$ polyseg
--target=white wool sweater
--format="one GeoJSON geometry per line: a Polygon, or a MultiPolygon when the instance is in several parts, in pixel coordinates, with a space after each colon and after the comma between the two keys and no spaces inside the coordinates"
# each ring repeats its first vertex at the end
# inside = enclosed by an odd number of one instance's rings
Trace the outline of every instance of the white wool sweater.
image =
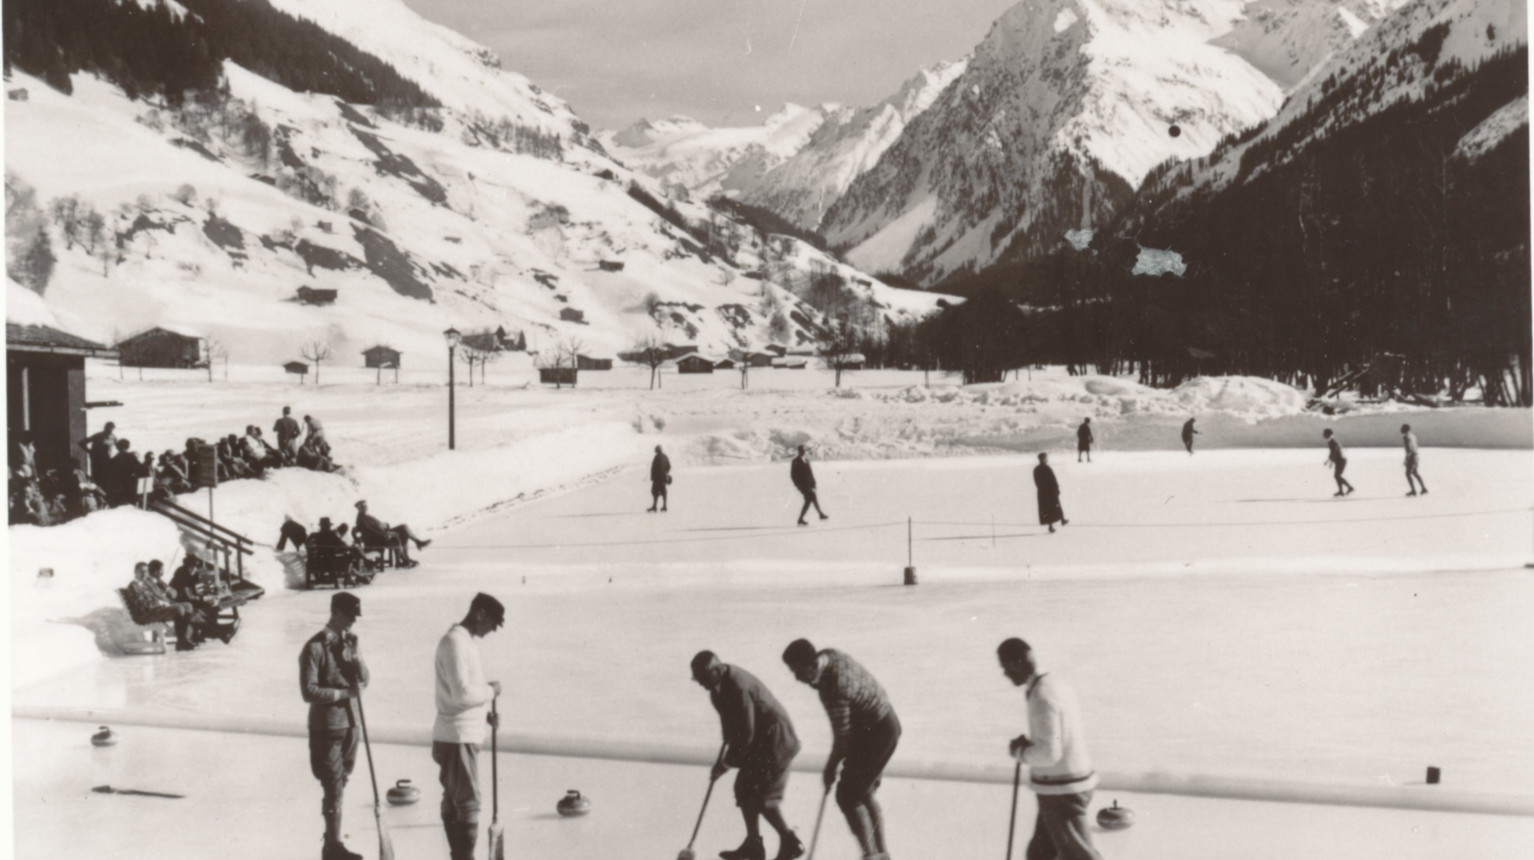
{"type": "Polygon", "coordinates": [[[437,715],[433,728],[433,740],[458,744],[482,744],[487,730],[487,705],[494,697],[494,691],[485,680],[478,649],[468,631],[460,624],[454,624],[439,642],[435,658],[436,689],[435,694],[437,715]]]}
{"type": "Polygon", "coordinates": [[[1030,768],[1030,787],[1036,794],[1051,795],[1072,794],[1090,791],[1097,786],[1098,778],[1092,765],[1082,727],[1079,704],[1075,693],[1068,685],[1046,673],[1038,676],[1029,684],[1026,695],[1029,721],[1029,738],[1032,742],[1017,757],[1030,768]]]}

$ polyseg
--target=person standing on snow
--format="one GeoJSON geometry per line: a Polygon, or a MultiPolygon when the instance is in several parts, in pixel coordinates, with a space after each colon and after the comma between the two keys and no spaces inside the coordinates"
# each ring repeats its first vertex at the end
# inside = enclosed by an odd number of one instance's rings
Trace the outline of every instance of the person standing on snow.
{"type": "Polygon", "coordinates": [[[903,729],[882,687],[864,667],[837,649],[817,650],[807,639],[797,639],[784,650],[782,658],[797,680],[817,690],[831,723],[834,743],[822,776],[827,793],[836,785],[836,800],[862,850],[864,860],[890,860],[885,838],[882,811],[874,797],[884,770],[895,751],[903,729]]]}
{"type": "Polygon", "coordinates": [[[812,504],[821,520],[829,519],[819,505],[816,493],[816,482],[807,456],[806,447],[800,444],[796,458],[791,462],[791,481],[805,499],[797,523],[801,526],[808,525],[804,518],[812,504]]]}
{"type": "Polygon", "coordinates": [[[299,446],[298,439],[303,433],[298,421],[291,416],[291,406],[283,406],[282,415],[276,422],[273,429],[276,436],[278,453],[287,465],[293,465],[296,461],[299,446]]]}
{"type": "Polygon", "coordinates": [[[1340,442],[1335,438],[1332,429],[1325,429],[1322,436],[1327,440],[1329,452],[1327,460],[1323,461],[1323,465],[1332,465],[1334,472],[1334,476],[1338,489],[1333,497],[1342,497],[1353,492],[1355,488],[1343,476],[1348,461],[1345,456],[1340,442]]]}
{"type": "Polygon", "coordinates": [[[668,492],[667,487],[671,482],[670,472],[671,466],[669,459],[664,453],[661,445],[656,445],[655,450],[655,455],[652,461],[650,473],[652,505],[647,512],[655,512],[658,504],[660,512],[665,512],[668,508],[668,492]]]}
{"type": "Polygon", "coordinates": [[[739,768],[733,789],[747,829],[746,839],[738,849],[721,851],[722,860],[766,860],[758,819],[765,818],[779,836],[779,850],[774,860],[792,860],[804,854],[805,847],[783,817],[780,807],[786,788],[791,763],[801,747],[788,713],[761,681],[741,668],[721,662],[712,651],[700,651],[690,663],[694,681],[709,691],[711,703],[719,715],[724,747],[710,774],[715,781],[732,767],[739,768]]]}
{"type": "Polygon", "coordinates": [[[1026,860],[1050,860],[1057,857],[1069,860],[1100,860],[1100,855],[1092,844],[1091,828],[1087,813],[1098,778],[1093,769],[1083,733],[1079,705],[1075,692],[1056,676],[1038,671],[1030,646],[1019,638],[1008,638],[998,648],[998,658],[1004,674],[1016,686],[1025,686],[1029,730],[1008,743],[1010,755],[1029,767],[1029,785],[1037,797],[1038,810],[1034,833],[1025,853],[1026,860]]]}
{"type": "Polygon", "coordinates": [[[331,614],[326,626],[306,643],[299,657],[301,696],[309,704],[308,729],[311,771],[321,784],[323,793],[322,810],[325,826],[322,860],[361,860],[361,855],[348,849],[342,842],[342,799],[347,781],[354,767],[361,738],[359,696],[369,679],[369,673],[358,649],[358,640],[350,630],[361,613],[359,598],[348,592],[338,592],[331,598],[331,614]]]}
{"type": "Polygon", "coordinates": [[[441,815],[450,848],[450,860],[473,860],[477,839],[480,798],[477,764],[486,724],[494,721],[486,706],[502,692],[499,681],[486,681],[475,638],[481,638],[503,626],[505,610],[501,603],[487,594],[477,593],[463,621],[453,625],[440,641],[435,655],[435,698],[437,715],[433,728],[432,756],[439,766],[443,795],[441,815]]]}
{"type": "Polygon", "coordinates": [[[1420,494],[1426,495],[1428,491],[1418,471],[1419,448],[1417,439],[1408,424],[1402,424],[1401,431],[1405,455],[1404,465],[1410,492],[1406,495],[1411,496],[1419,495],[1417,485],[1421,485],[1420,494]]]}
{"type": "Polygon", "coordinates": [[[1077,430],[1078,452],[1078,463],[1082,462],[1082,456],[1085,455],[1086,462],[1091,463],[1090,453],[1091,447],[1095,440],[1090,425],[1090,418],[1086,418],[1077,430]]]}
{"type": "Polygon", "coordinates": [[[1060,489],[1055,475],[1048,463],[1048,453],[1038,454],[1039,464],[1033,471],[1033,476],[1036,487],[1039,523],[1047,526],[1050,533],[1055,533],[1054,523],[1059,522],[1062,526],[1067,524],[1060,501],[1060,489]]]}
{"type": "Polygon", "coordinates": [[[1191,455],[1194,453],[1193,448],[1194,443],[1193,436],[1202,434],[1194,428],[1196,418],[1190,418],[1183,426],[1181,433],[1181,437],[1187,451],[1191,455]]]}

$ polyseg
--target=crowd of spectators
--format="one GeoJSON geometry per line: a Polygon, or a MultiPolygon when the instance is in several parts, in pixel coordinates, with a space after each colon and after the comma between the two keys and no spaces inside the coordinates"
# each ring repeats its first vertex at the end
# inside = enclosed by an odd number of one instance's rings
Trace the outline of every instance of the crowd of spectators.
{"type": "Polygon", "coordinates": [[[413,543],[417,550],[423,550],[432,543],[430,539],[421,539],[408,524],[391,525],[368,513],[368,503],[364,500],[355,503],[357,515],[350,537],[345,523],[333,526],[330,517],[320,517],[317,530],[311,532],[290,516],[284,516],[275,550],[281,553],[290,543],[295,553],[319,546],[339,551],[344,548],[350,551],[358,565],[371,568],[380,566],[368,558],[368,552],[383,550],[390,553],[400,568],[412,568],[419,563],[410,557],[410,548],[413,543]]]}
{"type": "MultiPolygon", "coordinates": [[[[68,470],[50,469],[39,475],[34,442],[31,433],[19,433],[13,450],[9,500],[9,522],[49,526],[102,508],[137,503],[140,493],[140,478],[153,476],[150,497],[165,498],[195,490],[199,461],[208,443],[199,438],[187,438],[184,451],[167,450],[158,456],[149,451],[140,458],[127,438],[118,438],[114,422],[107,422],[101,430],[80,442],[85,461],[68,470]]],[[[317,471],[338,472],[320,421],[305,414],[302,425],[291,416],[291,408],[285,406],[273,429],[277,441],[270,442],[259,427],[248,424],[243,435],[232,433],[212,443],[217,482],[262,477],[269,469],[300,467],[317,471]]]]}
{"type": "Polygon", "coordinates": [[[220,618],[220,605],[230,596],[228,587],[214,566],[189,554],[167,584],[163,578],[163,563],[157,559],[136,564],[134,578],[123,591],[123,598],[134,621],[142,624],[167,623],[174,625],[177,650],[192,650],[209,639],[217,639],[228,645],[239,628],[238,618],[220,618]]]}

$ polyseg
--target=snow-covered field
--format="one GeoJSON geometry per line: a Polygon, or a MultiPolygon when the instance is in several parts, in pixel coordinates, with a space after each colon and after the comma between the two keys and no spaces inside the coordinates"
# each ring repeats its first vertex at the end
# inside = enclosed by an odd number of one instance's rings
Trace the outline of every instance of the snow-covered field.
{"type": "MultiPolygon", "coordinates": [[[[571,392],[519,387],[494,369],[490,385],[458,390],[458,451],[445,452],[445,393],[427,377],[378,387],[351,370],[316,388],[232,372],[233,382],[116,379],[96,368],[89,397],[125,403],[90,415],[154,450],[272,420],[285,402],[322,418],[346,473],[332,476],[289,470],[217,490],[218,519],[262,542],[250,570],[268,589],[232,645],[146,659],[111,655],[121,613],[113,593],[138,559],[178,553],[176,532],[154,514],[117,510],[53,529],[9,528],[18,856],[114,856],[151,838],[160,858],[204,857],[209,827],[229,833],[217,857],[287,856],[316,842],[318,787],[307,774],[292,655],[325,620],[329,594],[286,589],[288,571],[270,549],[280,517],[349,519],[358,496],[388,521],[410,521],[437,538],[414,571],[388,573],[366,590],[360,631],[374,676],[367,709],[385,782],[409,776],[426,790],[422,806],[390,815],[403,856],[443,856],[434,820],[435,774],[420,741],[431,721],[431,649],[477,589],[499,594],[511,608],[507,629],[484,641],[489,673],[508,682],[507,728],[525,738],[671,745],[706,755],[718,733],[706,698],[686,676],[690,654],[706,646],[760,674],[791,709],[812,760],[830,743],[818,701],[783,670],[776,655],[796,635],[850,651],[884,681],[907,728],[896,762],[995,765],[1021,704],[993,662],[999,639],[1022,634],[1081,691],[1096,763],[1110,778],[1206,775],[1348,789],[1411,785],[1437,765],[1448,792],[1534,795],[1534,629],[1527,624],[1534,494],[1527,412],[1470,409],[1311,416],[1297,393],[1253,380],[1199,380],[1176,392],[1154,392],[1117,380],[1046,373],[1012,384],[964,389],[917,373],[850,373],[837,394],[822,371],[755,371],[743,393],[737,376],[667,377],[661,392],[644,390],[644,374],[618,370],[571,392]],[[798,442],[811,443],[828,520],[799,530],[784,456],[798,442]],[[1052,536],[1036,525],[1029,469],[1039,449],[1052,450],[1071,524],[1052,536]],[[1394,429],[1406,420],[1420,431],[1429,497],[1405,499],[1394,429]],[[644,466],[654,444],[664,444],[678,465],[669,514],[649,514],[644,466]],[[1334,501],[1319,430],[1332,426],[1350,447],[1355,497],[1334,501]],[[125,734],[118,749],[92,752],[87,724],[36,722],[48,716],[111,722],[125,734]],[[1073,427],[1089,414],[1102,442],[1091,465],[1075,463],[1073,427]],[[91,794],[99,783],[187,793],[185,802],[91,794]],[[1187,414],[1200,416],[1199,454],[1182,453],[1175,432],[1187,414]],[[908,516],[920,586],[903,588],[908,516]],[[63,826],[78,813],[103,822],[93,829],[63,826]],[[98,816],[119,805],[142,814],[98,816]]],[[[1100,836],[1108,857],[1372,857],[1511,856],[1534,840],[1534,819],[1212,800],[1103,791],[1142,811],[1137,829],[1100,836]]],[[[705,781],[702,769],[516,755],[503,762],[513,848],[519,855],[576,859],[625,850],[663,857],[683,846],[705,781]],[[554,820],[549,807],[569,787],[595,793],[599,811],[578,823],[554,820]]],[[[904,857],[976,856],[1003,846],[1007,787],[894,778],[887,789],[893,843],[904,857]]],[[[698,848],[705,857],[739,839],[734,812],[718,796],[698,848]]],[[[362,773],[348,792],[350,844],[374,856],[362,773]]],[[[790,792],[789,819],[807,831],[818,799],[812,776],[799,776],[790,792]]],[[[832,811],[819,857],[850,860],[856,850],[832,811]]]]}

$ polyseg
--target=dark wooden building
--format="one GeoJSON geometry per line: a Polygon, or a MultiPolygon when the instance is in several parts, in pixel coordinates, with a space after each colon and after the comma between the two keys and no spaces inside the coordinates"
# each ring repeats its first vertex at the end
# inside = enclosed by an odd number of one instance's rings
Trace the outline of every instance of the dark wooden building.
{"type": "Polygon", "coordinates": [[[334,303],[338,296],[338,291],[334,289],[316,289],[301,285],[296,291],[295,298],[299,303],[313,305],[328,305],[334,303]]]}
{"type": "Polygon", "coordinates": [[[715,367],[713,362],[696,354],[690,354],[677,359],[677,373],[712,373],[715,367]]]}
{"type": "Polygon", "coordinates": [[[116,347],[121,365],[136,367],[179,368],[193,368],[206,366],[203,355],[203,339],[189,332],[177,331],[162,327],[155,327],[119,341],[116,347]]]}
{"type": "Polygon", "coordinates": [[[540,383],[547,384],[576,386],[578,369],[569,367],[539,367],[540,383]]]}
{"type": "Polygon", "coordinates": [[[298,375],[300,379],[300,384],[303,384],[304,378],[307,374],[308,366],[305,362],[291,361],[284,364],[284,369],[287,373],[298,375]]]}
{"type": "Polygon", "coordinates": [[[47,326],[8,323],[6,327],[8,422],[8,439],[15,440],[20,432],[32,432],[35,442],[39,470],[71,468],[79,451],[79,443],[86,438],[86,384],[84,364],[86,358],[116,358],[116,350],[47,326]]]}
{"type": "Polygon", "coordinates": [[[576,309],[567,307],[560,310],[559,316],[562,321],[566,321],[580,323],[586,323],[584,312],[576,309]]]}
{"type": "Polygon", "coordinates": [[[399,368],[401,364],[401,352],[386,345],[378,345],[363,351],[366,368],[399,368]]]}
{"type": "Polygon", "coordinates": [[[603,371],[612,370],[613,359],[609,358],[600,358],[589,356],[582,354],[577,354],[577,369],[582,370],[603,371]]]}

